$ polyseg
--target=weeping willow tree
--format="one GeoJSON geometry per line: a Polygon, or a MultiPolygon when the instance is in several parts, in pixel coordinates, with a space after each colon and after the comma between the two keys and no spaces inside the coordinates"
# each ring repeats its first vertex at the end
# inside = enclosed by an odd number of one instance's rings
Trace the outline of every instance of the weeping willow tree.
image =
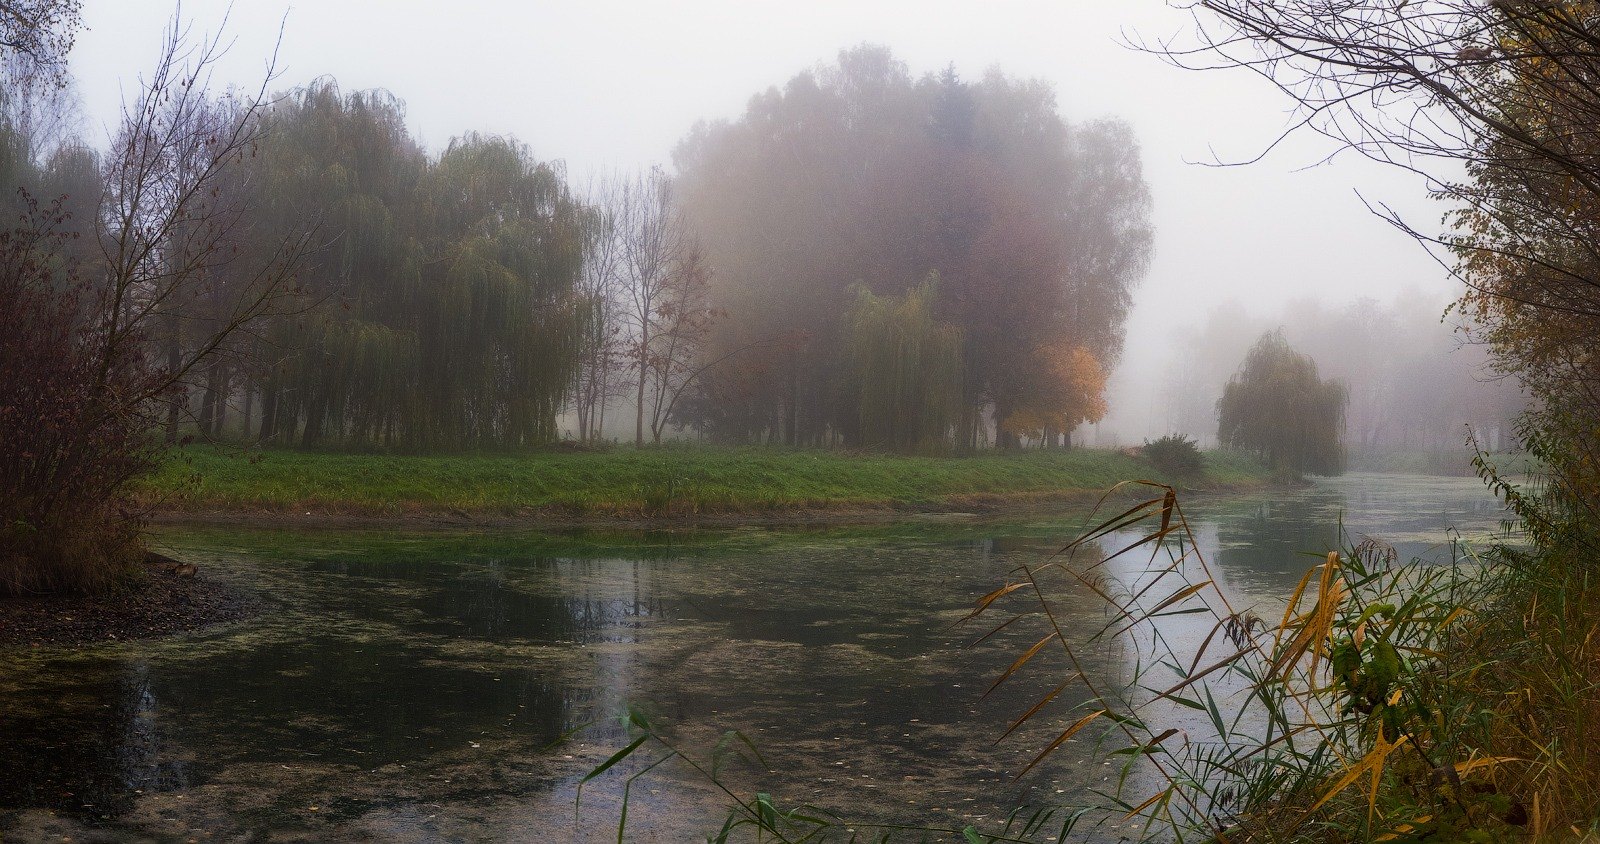
{"type": "Polygon", "coordinates": [[[550,441],[556,437],[555,418],[565,400],[578,363],[584,324],[575,289],[582,263],[582,219],[559,171],[535,161],[526,147],[507,140],[471,134],[453,143],[430,173],[428,184],[431,241],[423,281],[431,305],[420,320],[421,384],[427,429],[423,446],[457,446],[465,444],[523,445],[550,441]]]}
{"type": "Polygon", "coordinates": [[[1315,361],[1291,348],[1279,330],[1265,334],[1248,352],[1239,371],[1229,381],[1218,404],[1220,442],[1256,453],[1274,469],[1289,473],[1338,474],[1344,471],[1345,451],[1342,441],[1349,392],[1338,380],[1319,378],[1315,361]]]}
{"type": "Polygon", "coordinates": [[[937,279],[933,277],[899,297],[880,297],[858,286],[855,303],[847,317],[844,350],[845,367],[840,425],[849,444],[905,452],[941,452],[949,449],[951,433],[963,407],[962,335],[959,329],[935,320],[934,308],[937,297],[937,279]]]}
{"type": "Polygon", "coordinates": [[[284,102],[267,117],[269,139],[258,164],[264,226],[283,228],[315,218],[326,244],[301,275],[316,308],[276,323],[255,360],[267,362],[258,375],[261,438],[303,445],[377,445],[414,450],[514,447],[551,441],[557,435],[555,419],[572,383],[583,320],[574,291],[581,263],[580,211],[558,170],[535,159],[527,147],[511,140],[472,134],[456,140],[433,161],[408,134],[400,101],[382,92],[341,93],[332,81],[320,81],[284,102]]]}
{"type": "Polygon", "coordinates": [[[417,193],[428,168],[427,156],[406,130],[401,103],[381,92],[342,93],[332,80],[321,80],[280,101],[264,118],[266,141],[257,160],[258,215],[264,229],[283,230],[312,221],[322,247],[303,265],[300,280],[313,307],[306,313],[276,321],[254,359],[262,364],[256,378],[261,405],[260,436],[264,439],[313,446],[329,441],[361,442],[376,439],[390,445],[410,437],[417,389],[414,316],[421,287],[421,246],[408,231],[417,193]]]}

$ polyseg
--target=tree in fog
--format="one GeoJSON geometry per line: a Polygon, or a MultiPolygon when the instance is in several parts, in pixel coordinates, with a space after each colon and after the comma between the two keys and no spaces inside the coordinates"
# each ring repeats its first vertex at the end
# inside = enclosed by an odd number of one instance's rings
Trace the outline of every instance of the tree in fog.
{"type": "Polygon", "coordinates": [[[82,25],[80,0],[0,0],[0,56],[9,62],[20,62],[30,79],[42,79],[61,86],[65,84],[67,57],[82,25]]]}
{"type": "Polygon", "coordinates": [[[303,232],[286,232],[281,239],[263,239],[249,228],[250,197],[237,187],[261,140],[259,117],[268,104],[264,92],[215,94],[208,77],[222,53],[219,39],[190,43],[174,20],[158,64],[127,103],[97,181],[86,171],[93,158],[70,146],[58,147],[46,169],[81,187],[101,186],[89,221],[72,221],[68,197],[45,204],[25,195],[22,221],[0,235],[0,310],[11,320],[0,342],[0,592],[98,588],[118,579],[142,557],[140,518],[126,491],[131,482],[156,468],[162,450],[149,434],[198,372],[204,371],[243,334],[296,298],[292,280],[304,246],[303,232]],[[93,248],[72,247],[87,234],[93,248]]]}
{"type": "Polygon", "coordinates": [[[959,329],[936,320],[937,279],[932,279],[898,297],[880,297],[860,287],[844,328],[843,406],[855,408],[856,418],[843,420],[849,440],[867,447],[903,451],[939,452],[948,449],[948,436],[962,409],[962,339],[959,329]]]}
{"type": "Polygon", "coordinates": [[[1337,307],[1310,300],[1292,301],[1277,312],[1253,313],[1235,301],[1217,307],[1205,318],[1182,328],[1175,337],[1161,407],[1168,430],[1195,434],[1215,430],[1217,400],[1253,339],[1277,326],[1291,345],[1317,362],[1320,374],[1343,381],[1351,393],[1346,416],[1346,442],[1352,457],[1407,451],[1443,452],[1464,449],[1470,427],[1484,448],[1510,447],[1512,422],[1526,403],[1514,380],[1496,376],[1483,345],[1467,342],[1456,320],[1440,320],[1448,301],[1408,293],[1386,303],[1364,298],[1337,307]]]}
{"type": "Polygon", "coordinates": [[[623,234],[618,224],[622,184],[620,176],[593,182],[584,198],[581,221],[583,262],[578,288],[581,350],[573,389],[572,402],[579,442],[595,440],[602,436],[608,404],[623,393],[627,353],[624,321],[626,316],[622,301],[624,265],[623,234]]]}
{"type": "Polygon", "coordinates": [[[1450,251],[1468,291],[1460,304],[1477,323],[1476,334],[1490,343],[1499,369],[1522,380],[1536,401],[1527,422],[1556,482],[1593,519],[1600,494],[1600,433],[1592,423],[1600,411],[1600,359],[1594,339],[1600,330],[1600,147],[1600,91],[1593,83],[1600,66],[1600,13],[1592,2],[1437,0],[1399,4],[1388,0],[1301,0],[1266,4],[1253,0],[1205,0],[1191,5],[1197,38],[1184,50],[1162,49],[1180,65],[1256,69],[1294,99],[1309,126],[1347,147],[1381,161],[1433,176],[1435,193],[1450,204],[1454,230],[1440,235],[1395,218],[1395,223],[1426,244],[1450,251]]]}
{"type": "Polygon", "coordinates": [[[1264,334],[1246,355],[1237,373],[1228,383],[1218,404],[1218,438],[1223,444],[1256,453],[1274,469],[1292,473],[1339,474],[1344,470],[1345,455],[1342,440],[1349,393],[1341,382],[1319,378],[1316,362],[1292,349],[1279,331],[1264,334]]]}
{"type": "Polygon", "coordinates": [[[635,446],[645,445],[647,430],[652,441],[659,443],[679,390],[694,368],[693,361],[702,353],[706,336],[717,313],[709,304],[710,269],[689,224],[674,201],[672,181],[659,166],[639,174],[613,193],[613,206],[609,214],[617,230],[622,268],[619,298],[629,333],[627,356],[631,359],[635,404],[635,446]]]}
{"type": "Polygon", "coordinates": [[[578,294],[584,239],[582,213],[559,170],[535,159],[527,147],[510,139],[470,134],[453,140],[437,160],[430,160],[407,131],[400,102],[384,92],[344,93],[325,79],[285,99],[266,117],[271,132],[262,150],[263,226],[274,230],[316,219],[321,247],[302,274],[302,283],[321,306],[304,315],[278,321],[263,343],[273,365],[260,373],[261,437],[312,446],[328,441],[416,449],[523,446],[555,439],[555,418],[573,387],[583,341],[585,306],[578,294]]]}
{"type": "Polygon", "coordinates": [[[315,223],[317,248],[301,271],[300,282],[320,308],[274,323],[257,357],[265,364],[253,387],[260,395],[259,438],[316,445],[326,436],[329,420],[351,423],[353,436],[394,444],[416,434],[403,423],[416,415],[416,328],[407,324],[404,291],[421,291],[421,253],[406,224],[428,165],[424,152],[406,131],[401,103],[381,91],[343,94],[332,80],[323,79],[280,99],[264,120],[269,136],[260,156],[261,225],[276,231],[306,220],[315,223]]]}
{"type": "MultiPolygon", "coordinates": [[[[1118,358],[1130,289],[1145,270],[1150,242],[1148,193],[1141,178],[1137,146],[1124,125],[1113,122],[1069,125],[1059,117],[1050,86],[993,73],[972,83],[950,71],[917,79],[883,48],[864,47],[843,52],[837,61],[754,97],[740,120],[702,125],[677,150],[682,204],[702,238],[714,272],[713,303],[730,315],[711,342],[714,349],[729,349],[793,330],[810,338],[802,349],[753,355],[706,378],[697,421],[716,438],[812,444],[859,435],[859,410],[847,389],[846,327],[858,283],[879,297],[902,297],[936,272],[940,280],[934,316],[961,332],[961,404],[947,437],[965,450],[987,437],[986,417],[997,423],[996,441],[1014,443],[1015,416],[1052,420],[1062,435],[1095,403],[1063,387],[1061,360],[1088,354],[1107,372],[1118,358]]],[[[1087,387],[1094,379],[1065,379],[1087,387]]]]}

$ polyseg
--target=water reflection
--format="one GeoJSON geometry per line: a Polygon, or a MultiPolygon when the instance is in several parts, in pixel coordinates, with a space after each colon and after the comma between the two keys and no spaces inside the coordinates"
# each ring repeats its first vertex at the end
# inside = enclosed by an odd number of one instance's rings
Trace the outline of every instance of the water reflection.
{"type": "Polygon", "coordinates": [[[8,698],[0,713],[0,770],[11,775],[0,776],[0,806],[39,806],[62,809],[100,818],[114,817],[129,810],[138,790],[183,787],[190,779],[186,760],[161,757],[148,667],[142,661],[105,661],[84,667],[85,682],[58,688],[43,686],[29,689],[19,702],[8,698]]]}
{"type": "MultiPolygon", "coordinates": [[[[795,533],[750,531],[688,536],[377,535],[191,531],[171,538],[208,571],[260,592],[272,608],[251,622],[189,639],[122,646],[88,658],[32,653],[0,654],[0,828],[26,840],[64,823],[27,810],[53,808],[110,833],[164,838],[193,832],[313,840],[367,836],[386,840],[517,837],[556,818],[569,825],[576,782],[623,738],[619,726],[602,727],[554,750],[551,741],[630,702],[646,704],[671,722],[685,745],[710,747],[722,729],[740,728],[761,744],[770,768],[742,771],[743,784],[875,819],[964,825],[1023,804],[1069,801],[1110,776],[1073,744],[1021,782],[1010,779],[1063,724],[1047,719],[997,747],[1007,723],[1067,674],[1060,655],[1040,654],[1026,676],[983,699],[988,683],[1028,640],[1017,630],[968,648],[979,632],[953,623],[1019,563],[1037,563],[1084,525],[1086,513],[1066,520],[795,533]]],[[[1444,548],[1447,527],[1489,531],[1500,514],[1472,484],[1346,479],[1284,496],[1198,502],[1191,507],[1200,540],[1229,589],[1248,601],[1277,601],[1333,539],[1342,513],[1347,529],[1384,536],[1409,553],[1444,548]]],[[[726,798],[692,779],[666,774],[641,794],[630,839],[683,841],[712,827],[726,798]]],[[[1107,621],[1104,606],[1084,588],[1063,583],[1051,589],[1065,622],[1086,636],[1107,621]]],[[[614,840],[614,790],[601,783],[593,816],[548,837],[614,840]]],[[[1139,650],[1113,642],[1084,655],[1094,673],[1126,677],[1139,650]]],[[[1176,642],[1194,639],[1201,617],[1177,617],[1161,632],[1176,642]]],[[[1139,563],[1129,556],[1118,574],[1136,582],[1139,563]]],[[[1071,688],[1059,698],[1065,714],[1079,699],[1071,688]]]]}

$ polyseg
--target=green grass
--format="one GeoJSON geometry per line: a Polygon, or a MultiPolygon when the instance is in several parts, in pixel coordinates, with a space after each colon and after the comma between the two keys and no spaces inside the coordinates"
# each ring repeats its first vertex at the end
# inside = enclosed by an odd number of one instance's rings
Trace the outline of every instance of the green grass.
{"type": "MultiPolygon", "coordinates": [[[[507,455],[410,456],[318,453],[278,450],[247,452],[210,447],[185,448],[139,490],[142,497],[165,509],[210,510],[312,510],[359,514],[463,511],[475,514],[512,514],[541,511],[580,515],[676,516],[810,509],[985,505],[1092,495],[1126,479],[1162,477],[1145,459],[1108,451],[1034,452],[961,458],[905,457],[805,450],[691,448],[627,449],[589,453],[541,452],[507,455]]],[[[1187,482],[1194,487],[1237,488],[1265,485],[1269,473],[1251,459],[1233,454],[1209,453],[1205,474],[1187,482]]]]}

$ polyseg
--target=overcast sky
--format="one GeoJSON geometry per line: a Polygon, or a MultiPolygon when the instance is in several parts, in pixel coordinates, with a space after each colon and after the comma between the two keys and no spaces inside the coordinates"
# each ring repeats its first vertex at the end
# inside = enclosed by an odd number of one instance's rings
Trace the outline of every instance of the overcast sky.
{"type": "MultiPolygon", "coordinates": [[[[1350,156],[1307,170],[1332,149],[1310,135],[1247,167],[1215,168],[1189,162],[1249,159],[1287,125],[1290,103],[1249,73],[1189,73],[1121,45],[1130,34],[1153,40],[1180,33],[1189,18],[1158,0],[1061,0],[1050,2],[879,0],[788,2],[538,2],[371,0],[235,0],[227,32],[234,43],[220,74],[228,81],[256,86],[283,20],[279,89],[331,74],[345,89],[386,88],[406,102],[413,130],[434,150],[468,129],[515,135],[543,158],[564,160],[577,181],[599,169],[669,163],[674,144],[700,119],[737,117],[750,96],[863,41],[887,45],[918,74],[953,64],[969,79],[996,65],[1010,75],[1046,79],[1056,87],[1062,112],[1070,121],[1116,115],[1132,124],[1142,144],[1146,177],[1154,193],[1157,253],[1129,325],[1128,352],[1112,398],[1115,419],[1136,442],[1159,378],[1162,337],[1226,301],[1268,313],[1310,296],[1335,304],[1364,296],[1387,300],[1409,288],[1447,301],[1454,286],[1419,246],[1370,214],[1356,194],[1394,204],[1423,226],[1435,224],[1443,210],[1425,198],[1419,180],[1350,156]]],[[[166,0],[86,0],[73,67],[93,139],[102,142],[140,71],[152,65],[175,6],[166,0]]],[[[188,0],[182,10],[198,32],[216,31],[229,4],[218,0],[188,0]]]]}

